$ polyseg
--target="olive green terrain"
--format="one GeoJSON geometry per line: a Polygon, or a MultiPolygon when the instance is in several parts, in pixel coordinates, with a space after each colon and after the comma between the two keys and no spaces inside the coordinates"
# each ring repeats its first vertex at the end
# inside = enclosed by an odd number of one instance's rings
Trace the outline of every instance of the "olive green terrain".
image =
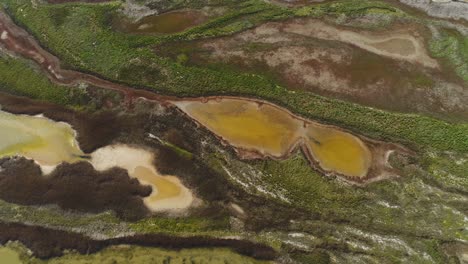
{"type": "MultiPolygon", "coordinates": [[[[242,161],[219,145],[201,155],[203,162],[231,181],[233,185],[246,186],[252,196],[263,197],[305,212],[307,216],[294,219],[281,228],[265,226],[259,230],[240,230],[232,225],[229,218],[213,219],[194,216],[175,218],[156,216],[135,222],[124,222],[111,213],[85,214],[63,211],[55,206],[37,207],[11,204],[0,200],[0,221],[29,223],[65,230],[74,230],[86,234],[100,233],[110,237],[128,233],[166,233],[178,235],[238,236],[270,245],[292,260],[302,263],[331,263],[331,255],[338,263],[446,263],[458,261],[444,253],[442,246],[447,243],[467,243],[468,179],[468,123],[450,122],[418,114],[390,112],[316,95],[305,91],[290,91],[264,73],[250,74],[226,67],[218,68],[186,65],[183,50],[177,60],[158,56],[153,50],[156,45],[225,36],[251,28],[264,22],[306,16],[328,19],[359,17],[370,13],[392,18],[381,23],[367,24],[360,22],[355,27],[374,28],[386,27],[390,20],[409,19],[434,23],[428,18],[419,18],[386,2],[372,1],[341,1],[288,8],[258,0],[238,1],[161,1],[150,6],[162,12],[184,8],[222,8],[224,14],[211,17],[208,22],[183,32],[169,35],[153,36],[123,34],[112,29],[110,21],[121,12],[122,2],[118,1],[96,4],[74,3],[51,5],[22,0],[3,0],[1,6],[20,25],[37,38],[42,45],[62,60],[63,67],[87,72],[134,87],[168,95],[192,97],[212,95],[234,95],[260,98],[273,102],[307,118],[339,126],[369,137],[403,144],[415,151],[414,157],[391,156],[391,164],[400,170],[402,177],[369,184],[363,187],[353,186],[314,171],[300,151],[287,160],[264,160],[242,161]]],[[[0,59],[0,91],[58,104],[83,111],[97,111],[92,99],[85,90],[56,85],[28,61],[3,55],[0,59]]],[[[152,248],[130,247],[116,250],[112,248],[87,256],[71,253],[48,262],[33,259],[25,263],[90,263],[135,260],[146,262],[157,259],[162,263],[183,263],[194,258],[201,263],[222,263],[227,259],[235,263],[262,263],[224,250],[194,249],[176,253],[152,248]]],[[[438,59],[468,84],[468,37],[447,28],[440,37],[427,43],[432,56],[438,59]]],[[[168,142],[181,157],[192,158],[192,153],[168,142]]],[[[26,251],[17,245],[9,245],[22,254],[23,261],[28,257],[26,251]]],[[[256,208],[243,208],[247,212],[256,208]]]]}
{"type": "MultiPolygon", "coordinates": [[[[323,4],[313,8],[292,10],[275,6],[259,1],[248,1],[235,5],[236,9],[188,31],[168,36],[155,36],[127,35],[113,31],[109,24],[110,19],[119,9],[121,3],[117,1],[101,4],[69,4],[32,6],[29,1],[5,1],[3,5],[16,21],[34,35],[42,44],[65,62],[64,66],[98,74],[106,78],[134,86],[153,90],[159,93],[181,96],[226,95],[237,95],[259,97],[280,104],[305,117],[339,125],[371,136],[404,143],[444,150],[468,151],[468,124],[451,124],[423,116],[416,115],[385,112],[331,99],[321,97],[305,92],[292,92],[261,75],[243,74],[233,71],[184,66],[176,61],[156,56],[152,49],[154,45],[169,41],[183,41],[231,34],[251,27],[265,21],[284,19],[298,15],[325,16],[351,16],[360,15],[364,12],[380,12],[394,14],[401,16],[400,11],[383,3],[368,1],[346,1],[335,4],[323,4]]],[[[459,60],[454,63],[461,75],[466,76],[466,57],[468,53],[466,41],[459,36],[441,40],[442,44],[432,44],[439,57],[447,57],[448,61],[459,60]],[[439,51],[444,43],[454,47],[449,50],[439,51]]]]}

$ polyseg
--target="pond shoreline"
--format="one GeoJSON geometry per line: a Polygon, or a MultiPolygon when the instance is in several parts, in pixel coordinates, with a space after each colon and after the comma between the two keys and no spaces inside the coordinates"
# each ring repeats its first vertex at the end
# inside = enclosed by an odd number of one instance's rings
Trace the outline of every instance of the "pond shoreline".
{"type": "MultiPolygon", "coordinates": [[[[267,104],[287,113],[291,116],[304,122],[316,124],[327,127],[331,127],[358,137],[371,146],[373,152],[380,153],[378,159],[373,158],[372,165],[367,175],[357,180],[353,177],[349,177],[345,175],[333,173],[348,182],[360,185],[369,182],[391,177],[390,175],[396,176],[396,171],[389,167],[386,161],[386,151],[397,151],[406,155],[413,154],[410,150],[400,145],[391,143],[386,143],[351,133],[346,130],[336,126],[324,125],[314,121],[299,116],[286,109],[264,100],[244,97],[226,96],[210,96],[198,98],[184,98],[173,96],[166,96],[144,90],[139,90],[96,77],[96,76],[71,70],[65,70],[61,68],[59,59],[42,48],[33,37],[29,35],[26,31],[18,26],[4,13],[0,11],[0,30],[4,36],[0,42],[8,50],[13,53],[34,60],[45,71],[52,82],[62,85],[70,86],[74,86],[80,83],[85,83],[102,88],[114,90],[121,92],[125,97],[126,104],[130,107],[136,98],[141,98],[152,101],[155,101],[166,107],[177,107],[174,103],[184,101],[198,101],[205,102],[209,100],[227,98],[234,98],[254,102],[258,104],[267,104]],[[381,150],[376,146],[379,146],[385,150],[381,150]]],[[[247,149],[240,149],[234,148],[240,158],[275,158],[247,149]]],[[[301,148],[304,153],[313,167],[326,175],[330,175],[330,171],[322,170],[307,149],[301,148]]],[[[285,156],[280,158],[284,159],[301,144],[295,143],[285,156]]],[[[217,135],[217,138],[226,143],[226,141],[217,135]]]]}

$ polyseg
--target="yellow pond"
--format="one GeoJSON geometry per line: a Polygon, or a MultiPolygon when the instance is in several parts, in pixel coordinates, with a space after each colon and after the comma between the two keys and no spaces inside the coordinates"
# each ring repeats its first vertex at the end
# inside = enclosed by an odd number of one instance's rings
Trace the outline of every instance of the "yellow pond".
{"type": "Polygon", "coordinates": [[[269,105],[265,105],[259,106],[255,103],[233,99],[223,99],[222,102],[213,100],[204,103],[195,101],[185,102],[176,102],[177,106],[209,129],[223,138],[234,146],[250,150],[254,150],[277,157],[285,155],[291,146],[299,139],[300,133],[299,128],[302,126],[303,122],[291,118],[289,114],[269,105]]]}
{"type": "Polygon", "coordinates": [[[350,134],[332,128],[315,125],[309,125],[306,132],[307,146],[314,158],[314,159],[318,161],[323,169],[330,171],[335,171],[348,176],[357,177],[365,177],[371,162],[371,154],[369,150],[361,140],[350,134]]]}
{"type": "Polygon", "coordinates": [[[101,171],[109,169],[113,167],[119,167],[127,170],[130,176],[138,179],[143,184],[150,185],[153,190],[150,196],[144,198],[144,202],[147,207],[153,211],[163,211],[177,209],[183,209],[187,208],[192,204],[193,198],[192,193],[182,184],[178,178],[174,176],[160,175],[154,167],[153,163],[154,157],[152,153],[141,149],[123,145],[114,145],[98,149],[91,154],[91,162],[96,169],[101,171]]]}
{"type": "Polygon", "coordinates": [[[42,165],[49,166],[54,166],[59,164],[64,161],[71,162],[78,159],[83,154],[78,145],[75,139],[75,134],[72,128],[67,124],[53,121],[43,117],[38,117],[23,115],[16,115],[0,111],[0,157],[19,155],[32,159],[42,165]]]}
{"type": "MultiPolygon", "coordinates": [[[[51,172],[56,166],[63,162],[73,162],[79,160],[82,153],[75,139],[75,133],[69,125],[44,118],[24,115],[16,115],[0,111],[0,157],[17,155],[26,157],[34,160],[38,163],[45,174],[51,172]]],[[[154,211],[177,209],[183,209],[190,206],[193,199],[191,192],[184,186],[177,177],[159,175],[153,165],[153,154],[144,150],[120,145],[101,148],[92,153],[89,161],[96,170],[106,170],[116,166],[127,170],[130,176],[138,179],[141,183],[151,185],[153,190],[150,196],[145,198],[144,201],[148,208],[154,211]]]]}
{"type": "Polygon", "coordinates": [[[351,177],[366,177],[371,161],[371,153],[365,144],[358,138],[348,133],[312,122],[302,120],[273,105],[269,104],[231,98],[207,100],[209,102],[189,101],[173,102],[176,106],[210,130],[224,139],[232,145],[238,148],[257,151],[275,157],[281,157],[288,154],[289,150],[300,140],[304,142],[314,158],[324,170],[336,172],[351,177]]]}
{"type": "Polygon", "coordinates": [[[0,247],[0,263],[11,264],[19,264],[23,263],[20,259],[19,253],[12,249],[8,247],[0,247]]]}

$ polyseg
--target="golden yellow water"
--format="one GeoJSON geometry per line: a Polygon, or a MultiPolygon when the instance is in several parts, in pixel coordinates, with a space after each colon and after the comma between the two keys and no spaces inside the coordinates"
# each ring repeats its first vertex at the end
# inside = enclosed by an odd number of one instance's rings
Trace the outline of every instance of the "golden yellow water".
{"type": "Polygon", "coordinates": [[[302,138],[314,158],[324,170],[336,172],[351,177],[366,177],[372,159],[370,150],[360,139],[355,136],[337,129],[306,121],[308,127],[304,128],[304,121],[279,108],[269,104],[260,104],[252,101],[229,98],[222,99],[213,99],[206,102],[194,101],[174,102],[178,107],[214,133],[220,136],[232,145],[239,148],[258,151],[276,157],[286,155],[296,142],[302,138]]]}
{"type": "Polygon", "coordinates": [[[55,122],[46,118],[23,115],[16,115],[0,111],[0,157],[19,155],[33,159],[42,165],[57,165],[64,161],[71,162],[77,160],[82,153],[75,139],[75,133],[69,125],[63,123],[55,122]]]}
{"type": "Polygon", "coordinates": [[[151,170],[145,167],[140,166],[135,168],[134,172],[131,174],[136,178],[154,186],[153,192],[147,199],[149,203],[153,203],[163,199],[171,198],[179,196],[181,193],[181,186],[169,180],[162,176],[154,174],[151,170]]]}
{"type": "Polygon", "coordinates": [[[332,128],[315,125],[310,125],[306,131],[307,145],[314,158],[319,162],[321,167],[328,171],[334,171],[352,177],[362,177],[366,176],[368,170],[371,162],[371,154],[369,150],[360,139],[350,134],[332,128]]]}
{"type": "Polygon", "coordinates": [[[21,264],[22,262],[20,259],[19,253],[12,249],[8,247],[0,247],[0,263],[11,264],[21,264]]]}
{"type": "Polygon", "coordinates": [[[292,119],[287,113],[269,105],[258,106],[258,104],[235,99],[224,99],[221,101],[210,100],[206,103],[193,101],[185,105],[184,110],[191,116],[205,126],[210,130],[219,135],[234,146],[246,149],[259,151],[277,157],[284,155],[293,144],[299,139],[298,128],[303,124],[298,120],[292,119]]]}
{"type": "Polygon", "coordinates": [[[125,145],[118,144],[104,147],[92,152],[90,161],[97,170],[104,171],[114,167],[119,167],[127,170],[130,176],[137,179],[142,184],[152,186],[152,192],[149,196],[144,197],[143,201],[148,208],[153,211],[162,211],[176,209],[184,209],[190,206],[194,198],[190,191],[176,176],[168,175],[161,175],[154,166],[154,154],[144,149],[125,145]]]}

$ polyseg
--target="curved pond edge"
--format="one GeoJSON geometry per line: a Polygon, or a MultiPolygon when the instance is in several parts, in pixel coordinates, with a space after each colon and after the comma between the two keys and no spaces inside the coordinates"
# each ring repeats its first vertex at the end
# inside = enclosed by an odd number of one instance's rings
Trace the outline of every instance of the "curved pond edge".
{"type": "Polygon", "coordinates": [[[200,126],[207,128],[202,124],[173,103],[190,101],[201,102],[207,102],[211,100],[233,99],[246,101],[255,103],[259,105],[268,105],[286,113],[293,118],[301,121],[305,124],[311,124],[332,129],[349,134],[356,137],[368,148],[371,153],[371,164],[365,177],[352,177],[332,171],[323,169],[307,145],[303,138],[299,138],[282,156],[275,156],[263,153],[257,150],[235,147],[227,140],[221,136],[211,132],[214,136],[226,146],[230,146],[241,159],[264,159],[283,160],[288,158],[294,153],[299,150],[303,153],[312,167],[316,170],[327,176],[338,176],[343,180],[348,183],[361,185],[389,178],[398,177],[398,170],[394,169],[389,163],[389,158],[391,154],[396,152],[407,155],[414,155],[412,151],[401,145],[377,140],[361,135],[334,125],[323,124],[318,122],[295,114],[289,110],[272,103],[265,100],[253,98],[233,96],[207,96],[209,97],[191,98],[175,98],[169,102],[181,112],[200,126]]]}
{"type": "MultiPolygon", "coordinates": [[[[299,116],[286,109],[264,100],[244,97],[228,96],[211,96],[196,98],[182,98],[174,96],[169,96],[161,95],[145,90],[137,89],[113,82],[88,74],[72,70],[66,70],[61,68],[59,59],[41,47],[35,39],[27,32],[12,21],[6,13],[0,11],[0,31],[2,36],[0,43],[5,49],[14,55],[18,55],[32,60],[38,64],[52,82],[62,85],[71,86],[75,86],[84,83],[106,89],[116,90],[122,93],[126,97],[126,102],[130,105],[135,98],[141,98],[159,103],[164,106],[175,107],[174,102],[193,100],[205,101],[218,98],[235,98],[243,100],[249,100],[261,104],[268,104],[288,113],[298,119],[337,129],[355,136],[364,141],[372,153],[373,159],[369,170],[367,176],[357,179],[321,169],[309,151],[299,142],[290,148],[287,155],[277,158],[266,155],[262,155],[255,151],[242,149],[234,149],[240,158],[248,159],[259,158],[285,159],[299,147],[309,161],[312,167],[323,174],[328,176],[335,175],[349,183],[361,185],[367,183],[399,176],[397,170],[392,168],[388,162],[388,151],[396,151],[403,154],[410,155],[414,154],[413,152],[401,145],[371,139],[336,126],[325,125],[299,116]]],[[[228,143],[223,139],[218,136],[217,137],[221,142],[228,143]]]]}

